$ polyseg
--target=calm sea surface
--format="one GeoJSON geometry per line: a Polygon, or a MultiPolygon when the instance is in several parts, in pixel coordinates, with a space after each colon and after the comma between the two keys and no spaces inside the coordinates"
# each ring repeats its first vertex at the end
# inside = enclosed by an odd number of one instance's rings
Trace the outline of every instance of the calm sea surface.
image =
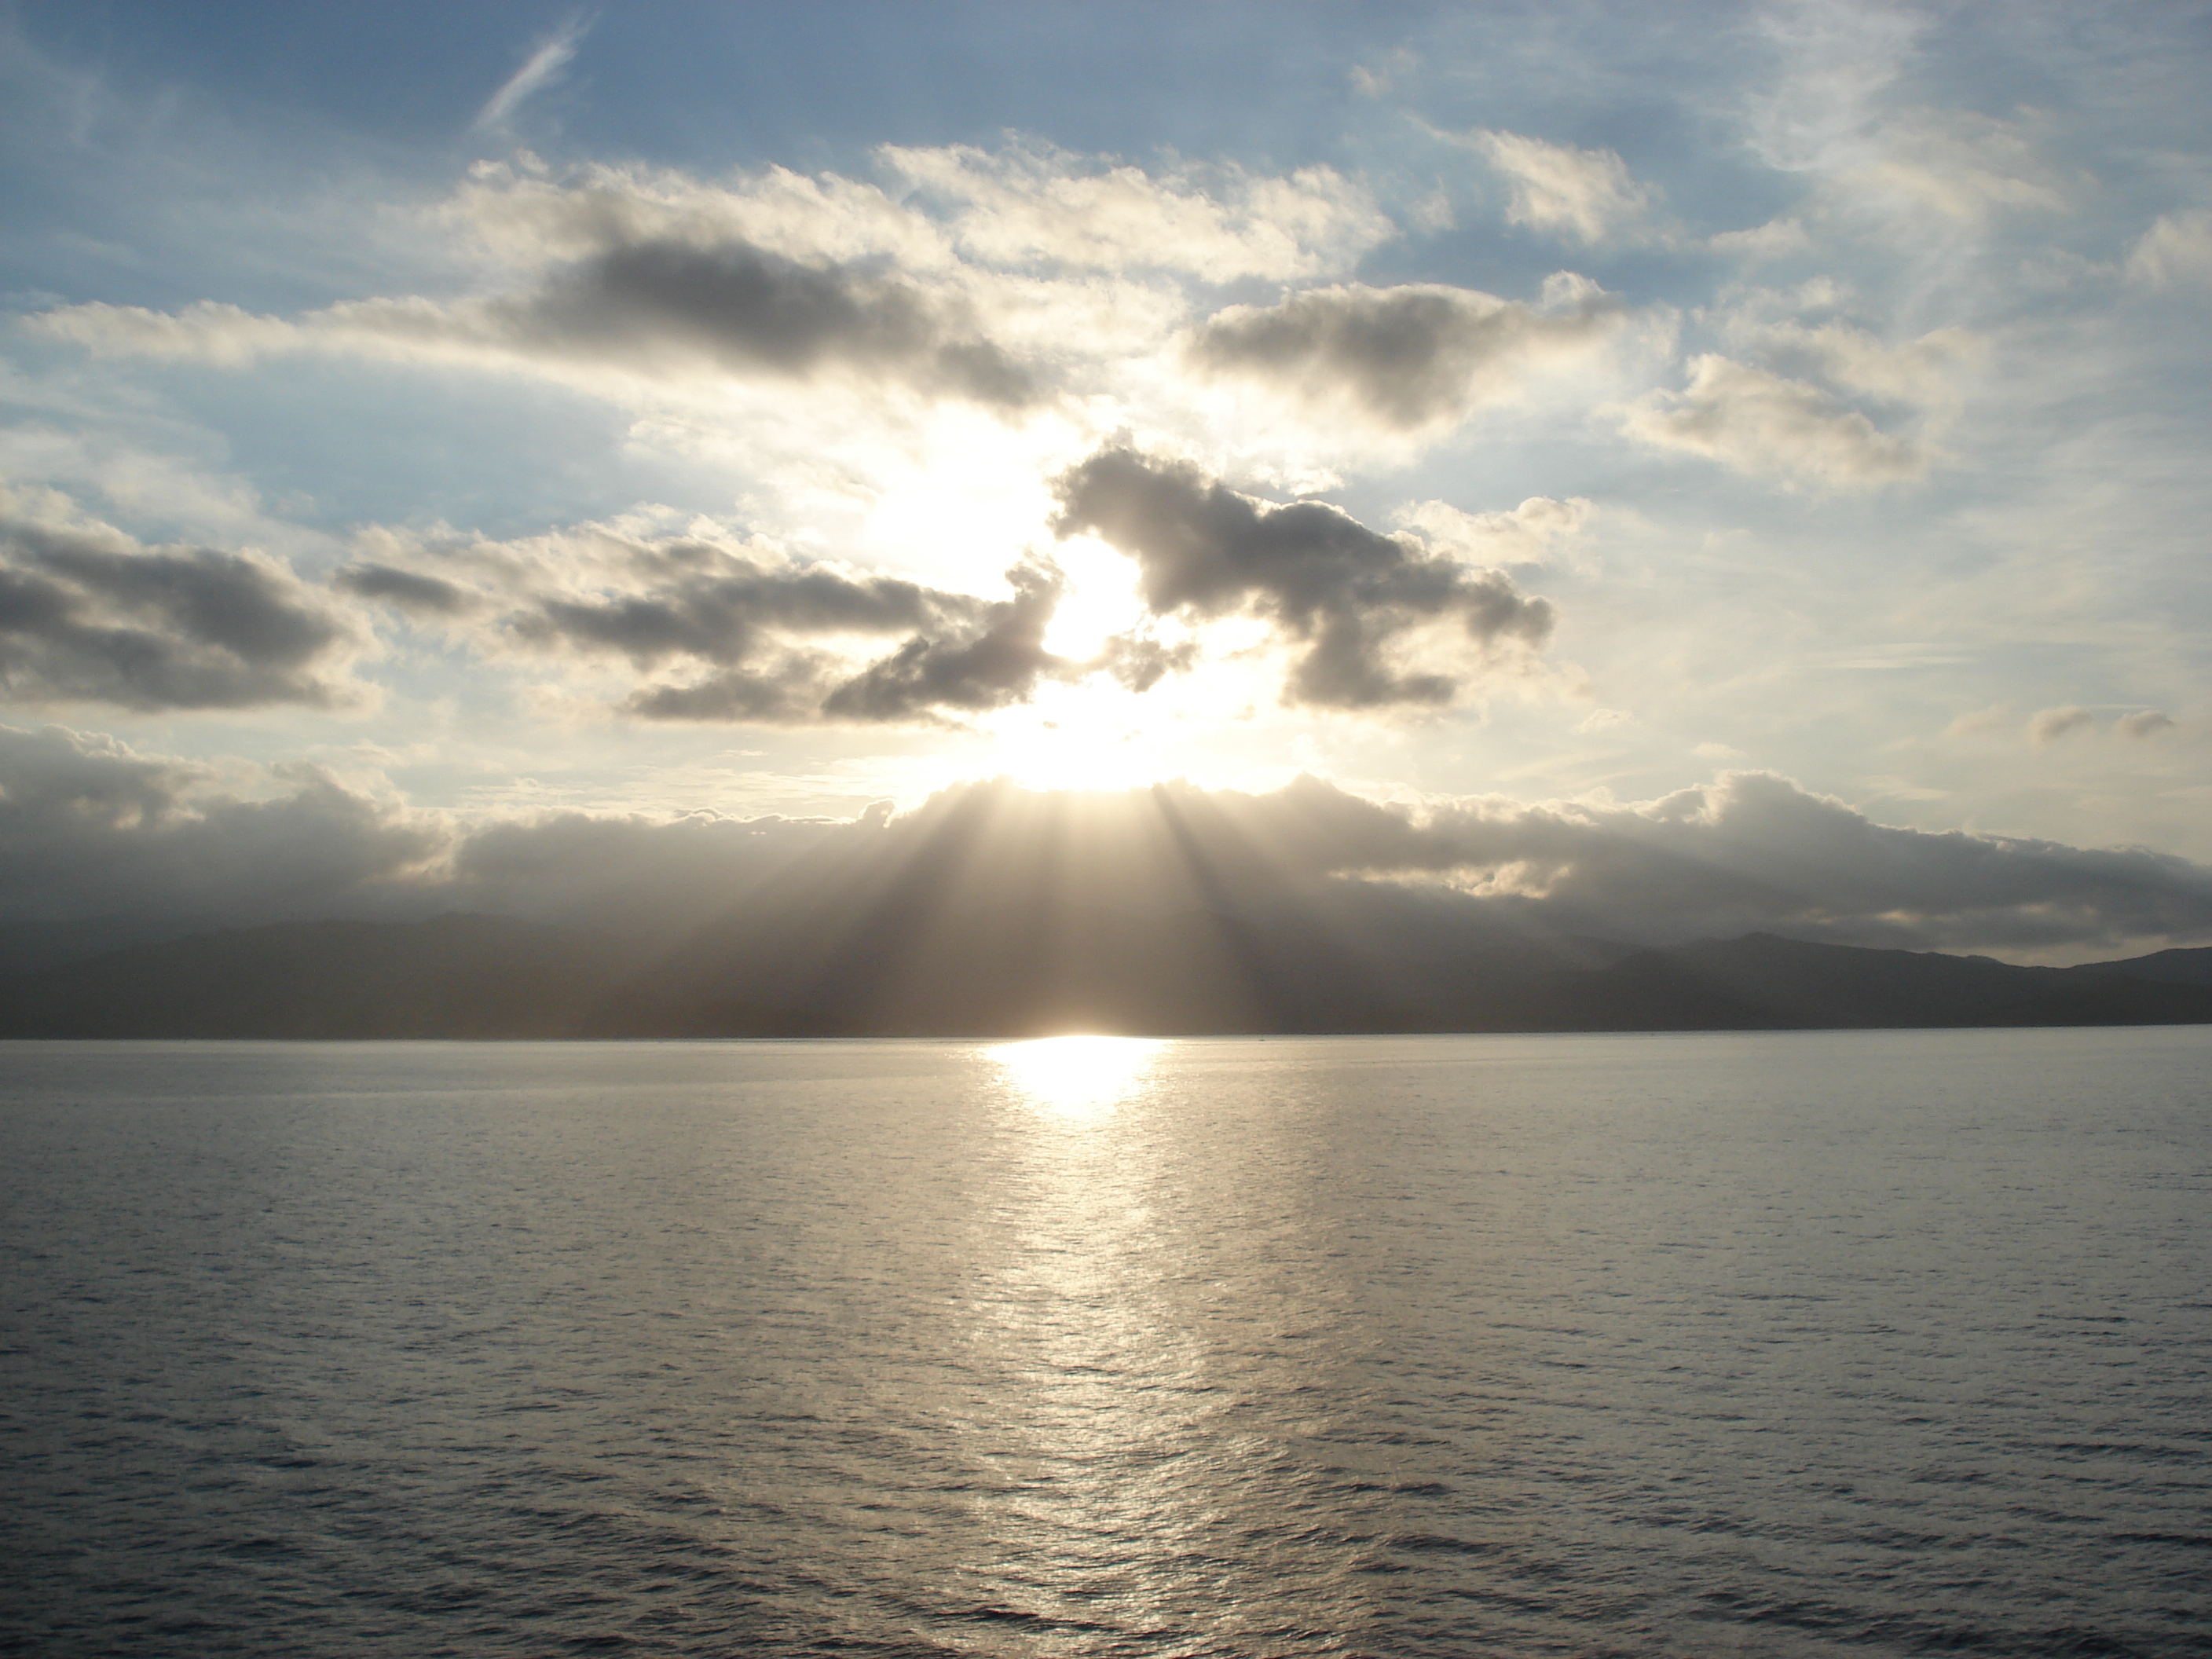
{"type": "Polygon", "coordinates": [[[1156,1044],[1,1045],[0,1650],[43,1654],[1682,1655],[2212,1655],[2212,1029],[2112,1031],[1203,1041],[1156,1044]]]}

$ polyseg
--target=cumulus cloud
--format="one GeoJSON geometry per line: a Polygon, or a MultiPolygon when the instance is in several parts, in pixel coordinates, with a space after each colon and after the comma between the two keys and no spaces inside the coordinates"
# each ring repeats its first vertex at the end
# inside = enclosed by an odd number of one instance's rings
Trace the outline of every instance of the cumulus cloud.
{"type": "Polygon", "coordinates": [[[836,264],[808,264],[742,243],[703,246],[665,240],[617,246],[557,272],[538,294],[488,308],[489,338],[516,349],[581,354],[635,366],[662,368],[707,358],[729,372],[804,380],[832,368],[913,385],[919,389],[1012,408],[1032,402],[1039,393],[1036,374],[979,332],[957,308],[898,281],[836,264]]]}
{"type": "Polygon", "coordinates": [[[1680,393],[1656,390],[1628,406],[1622,428],[1628,436],[1656,447],[1701,455],[1746,473],[1807,481],[1826,489],[1864,489],[1924,475],[1931,458],[1924,444],[1881,431],[1864,413],[1844,405],[1820,387],[1712,353],[1692,359],[1689,385],[1680,393]]]}
{"type": "Polygon", "coordinates": [[[96,702],[137,710],[241,708],[287,703],[330,708],[359,700],[362,690],[345,676],[346,661],[362,642],[349,619],[272,558],[193,546],[146,546],[106,524],[68,516],[58,501],[40,502],[0,491],[0,696],[20,703],[96,702]]]}
{"type": "Polygon", "coordinates": [[[2212,210],[2198,208],[2163,214],[2131,248],[2126,263],[2127,275],[2134,281],[2154,289],[2212,282],[2212,210]]]}
{"type": "Polygon", "coordinates": [[[1481,131],[1467,139],[1510,184],[1511,194],[1507,213],[1510,222],[1572,238],[1588,246],[1641,222],[1650,210],[1651,190],[1634,181],[1620,156],[1613,150],[1583,149],[1505,131],[1481,131]]]}
{"type": "Polygon", "coordinates": [[[658,538],[604,524],[519,544],[476,544],[416,555],[443,561],[441,571],[383,560],[348,568],[338,582],[428,621],[459,621],[479,650],[626,660],[644,681],[623,706],[642,719],[766,723],[941,721],[949,712],[977,712],[1028,699],[1041,677],[1082,672],[1042,645],[1063,585],[1049,565],[1024,563],[1007,573],[1014,596],[1002,601],[933,588],[907,579],[793,560],[773,547],[695,534],[658,538]],[[867,641],[902,638],[888,653],[867,641]]]}
{"type": "Polygon", "coordinates": [[[1188,360],[1204,374],[1249,376],[1291,393],[1316,410],[1346,409],[1394,431],[1410,431],[1461,418],[1474,407],[1510,400],[1533,377],[1586,363],[1618,337],[1626,317],[1618,302],[1588,284],[1562,285],[1559,308],[1540,309],[1471,289],[1424,284],[1382,289],[1348,285],[1297,293],[1273,307],[1231,307],[1210,318],[1187,342],[1188,360]]]}
{"type": "Polygon", "coordinates": [[[2033,714],[2027,724],[2031,740],[2039,746],[2051,744],[2075,732],[2092,728],[2094,718],[2087,709],[2074,704],[2045,708],[2033,714]]]}
{"type": "Polygon", "coordinates": [[[0,732],[0,921],[155,915],[231,923],[315,915],[427,915],[459,907],[580,925],[707,934],[754,954],[769,984],[837,951],[872,961],[891,912],[980,939],[994,915],[1050,913],[1071,923],[1115,915],[1267,918],[1300,908],[1310,939],[1401,962],[1465,949],[1474,937],[1583,936],[1650,945],[1765,929],[1835,942],[1935,948],[2028,949],[2212,938],[2212,870],[2170,856],[1981,835],[1893,829],[1771,774],[1741,772],[1640,804],[1462,798],[1413,808],[1375,803],[1310,777],[1262,795],[1168,784],[1116,795],[1035,794],[1003,783],[956,786],[905,815],[878,806],[851,823],[556,815],[463,823],[383,803],[320,772],[264,776],[258,797],[222,787],[209,771],[71,732],[0,732]]]}
{"type": "Polygon", "coordinates": [[[2147,709],[2124,714],[2115,722],[2115,729],[2129,738],[2138,739],[2147,738],[2176,728],[2177,723],[2164,711],[2147,709]]]}
{"type": "Polygon", "coordinates": [[[1260,616],[1301,650],[1285,689],[1285,702],[1346,708],[1448,702],[1462,690],[1462,678],[1400,661],[1401,649],[1425,625],[1443,623],[1481,653],[1543,644],[1555,620],[1548,602],[1523,595],[1503,573],[1425,555],[1416,544],[1370,530],[1335,507],[1311,501],[1279,506],[1233,491],[1192,465],[1118,447],[1101,451],[1061,476],[1054,486],[1062,507],[1054,524],[1061,535],[1092,532],[1138,560],[1145,602],[1153,615],[1209,618],[1238,612],[1260,616]]]}

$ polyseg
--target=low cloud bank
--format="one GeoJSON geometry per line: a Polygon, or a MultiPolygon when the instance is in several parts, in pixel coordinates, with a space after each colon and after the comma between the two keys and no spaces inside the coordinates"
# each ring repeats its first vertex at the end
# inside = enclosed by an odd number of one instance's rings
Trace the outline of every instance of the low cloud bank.
{"type": "Polygon", "coordinates": [[[1264,795],[1170,784],[1117,794],[1036,793],[1001,782],[955,786],[904,815],[878,806],[854,821],[687,817],[670,822],[574,813],[475,823],[410,809],[307,768],[239,779],[62,730],[0,730],[0,926],[61,927],[122,917],[198,927],[334,916],[405,917],[464,908],[661,939],[712,939],[773,978],[779,951],[850,952],[857,961],[901,930],[987,940],[1012,926],[1080,936],[1103,915],[1149,926],[1199,915],[1251,924],[1277,940],[1330,941],[1395,973],[1473,951],[1584,937],[1650,945],[1764,929],[1826,942],[2097,956],[2212,940],[2212,870],[2172,856],[1984,836],[1892,829],[1771,774],[1744,773],[1633,805],[1462,799],[1420,811],[1374,803],[1309,777],[1264,795]]]}

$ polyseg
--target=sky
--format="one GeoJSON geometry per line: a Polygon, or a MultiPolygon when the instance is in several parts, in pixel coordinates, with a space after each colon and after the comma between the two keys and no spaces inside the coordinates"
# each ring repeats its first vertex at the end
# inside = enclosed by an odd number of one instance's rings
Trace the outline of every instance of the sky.
{"type": "Polygon", "coordinates": [[[1128,801],[1199,801],[1282,881],[1394,884],[1489,914],[1640,943],[1768,927],[1796,936],[2070,961],[2212,939],[2212,466],[2211,8],[2203,5],[985,4],[167,5],[77,0],[0,8],[0,923],[34,930],[424,914],[459,904],[549,919],[699,908],[829,846],[890,848],[980,799],[1078,840],[1129,833],[1128,801]]]}

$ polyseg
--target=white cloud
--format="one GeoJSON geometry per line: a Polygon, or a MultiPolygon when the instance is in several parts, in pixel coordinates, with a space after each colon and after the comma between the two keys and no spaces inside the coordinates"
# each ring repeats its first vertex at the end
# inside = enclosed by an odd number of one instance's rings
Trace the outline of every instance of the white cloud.
{"type": "Polygon", "coordinates": [[[1650,211],[1654,195],[1650,186],[1635,182],[1618,152],[1555,143],[1516,133],[1484,130],[1460,140],[1478,149],[1510,183],[1511,193],[1507,216],[1510,222],[1570,237],[1588,246],[1642,225],[1650,211]]]}
{"type": "Polygon", "coordinates": [[[1707,239],[1707,245],[1717,252],[1753,261],[1779,259],[1809,252],[1814,245],[1802,222],[1787,216],[1747,229],[1718,233],[1707,239]]]}
{"type": "Polygon", "coordinates": [[[2115,729],[2131,738],[2141,739],[2150,738],[2176,729],[2177,722],[2164,711],[2147,709],[2130,713],[2121,717],[2115,723],[2115,729]]]}
{"type": "Polygon", "coordinates": [[[1771,358],[1794,359],[1838,387],[1875,398],[1925,409],[1954,410],[1958,401],[1957,376],[1961,370],[1981,363],[1988,356],[1987,341],[1959,326],[1942,328],[1894,346],[1867,331],[1835,322],[1812,327],[1791,321],[1758,327],[1752,337],[1771,358]]]}
{"type": "Polygon", "coordinates": [[[1414,502],[1394,510],[1390,522],[1419,535],[1434,550],[1467,562],[1502,566],[1545,564],[1566,561],[1573,545],[1597,509],[1587,497],[1563,500],[1532,495],[1510,510],[1471,514],[1437,499],[1414,502]]]}
{"type": "Polygon", "coordinates": [[[2200,208],[2168,213],[2161,216],[2132,247],[2127,261],[2127,273],[2132,280],[2151,288],[2162,289],[2189,283],[2212,283],[2212,210],[2200,208]]]}
{"type": "Polygon", "coordinates": [[[1156,175],[1127,164],[1099,166],[1060,150],[1012,146],[993,154],[968,145],[921,149],[891,146],[879,152],[886,165],[921,196],[953,205],[949,233],[966,256],[994,266],[1044,264],[1112,270],[1157,269],[1185,271],[1214,283],[1249,277],[1285,281],[1348,269],[1365,252],[1396,234],[1366,190],[1326,167],[1311,167],[1282,177],[1255,176],[1233,167],[1174,170],[1156,175]]]}
{"type": "Polygon", "coordinates": [[[1680,393],[1655,391],[1626,409],[1622,429],[1631,437],[1654,447],[1702,455],[1743,472],[1805,482],[1826,489],[1866,489],[1923,475],[1929,465],[1929,452],[1918,443],[1880,431],[1863,412],[1844,407],[1821,388],[1711,353],[1692,359],[1690,385],[1680,393]]]}

